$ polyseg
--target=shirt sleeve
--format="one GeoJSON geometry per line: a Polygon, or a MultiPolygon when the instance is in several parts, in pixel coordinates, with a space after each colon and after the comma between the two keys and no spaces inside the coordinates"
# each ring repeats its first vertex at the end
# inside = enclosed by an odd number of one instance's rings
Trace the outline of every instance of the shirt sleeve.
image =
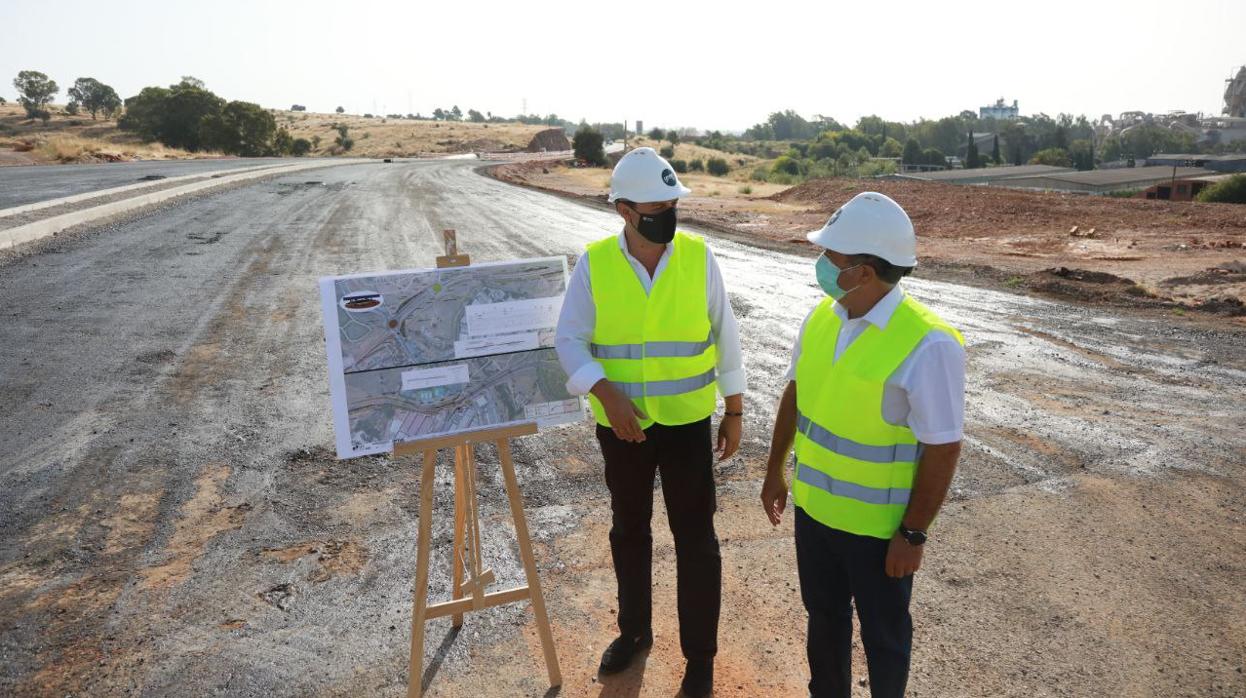
{"type": "Polygon", "coordinates": [[[947,333],[939,332],[920,345],[911,358],[906,374],[900,377],[900,384],[907,394],[909,405],[908,425],[919,442],[930,445],[953,443],[962,439],[964,423],[964,399],[966,354],[960,343],[947,333]]]}
{"type": "Polygon", "coordinates": [[[747,382],[737,320],[730,303],[720,269],[711,250],[707,244],[706,251],[706,266],[707,272],[706,289],[709,318],[717,352],[717,381],[720,393],[724,396],[740,394],[745,391],[747,382]]]}
{"type": "Polygon", "coordinates": [[[568,392],[576,396],[587,394],[596,383],[605,377],[604,368],[592,357],[590,345],[595,325],[595,308],[590,283],[587,252],[578,259],[571,275],[561,309],[555,337],[555,349],[561,365],[569,378],[566,384],[568,392]]]}
{"type": "Polygon", "coordinates": [[[794,339],[791,355],[790,363],[785,374],[785,379],[790,382],[796,380],[796,368],[798,360],[800,356],[803,336],[806,327],[809,320],[817,306],[811,309],[802,322],[801,326],[795,340],[794,339]]]}

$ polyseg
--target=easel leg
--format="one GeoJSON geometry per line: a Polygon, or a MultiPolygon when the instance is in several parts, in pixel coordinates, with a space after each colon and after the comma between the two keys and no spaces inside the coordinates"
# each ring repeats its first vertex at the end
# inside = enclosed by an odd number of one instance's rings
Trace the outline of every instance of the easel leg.
{"type": "Polygon", "coordinates": [[[429,449],[424,456],[424,464],[421,477],[421,498],[419,520],[416,580],[413,592],[414,602],[411,632],[411,650],[409,664],[408,698],[420,698],[422,691],[423,650],[425,627],[425,612],[427,605],[429,562],[434,474],[434,469],[437,452],[429,449]]]}
{"type": "Polygon", "coordinates": [[[561,676],[551,629],[533,553],[512,459],[509,440],[504,439],[496,441],[511,508],[519,547],[525,570],[530,593],[530,597],[544,653],[551,686],[561,686],[561,676]]]}
{"type": "MultiPolygon", "coordinates": [[[[455,448],[455,503],[454,540],[452,557],[453,567],[452,599],[457,600],[463,597],[462,587],[466,560],[464,552],[465,522],[466,518],[464,471],[463,466],[461,448],[455,448]]],[[[452,625],[456,628],[461,627],[463,622],[463,614],[459,613],[452,616],[452,625]]]]}

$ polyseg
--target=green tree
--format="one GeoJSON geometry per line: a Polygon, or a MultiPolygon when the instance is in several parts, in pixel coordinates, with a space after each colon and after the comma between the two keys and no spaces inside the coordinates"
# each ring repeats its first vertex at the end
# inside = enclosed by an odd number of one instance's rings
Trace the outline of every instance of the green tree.
{"type": "Polygon", "coordinates": [[[1082,171],[1094,169],[1094,149],[1093,144],[1090,140],[1084,139],[1078,139],[1073,141],[1070,145],[1068,153],[1074,167],[1082,171]]]}
{"type": "Polygon", "coordinates": [[[1227,179],[1223,180],[1204,189],[1197,195],[1197,200],[1201,202],[1246,204],[1246,174],[1235,174],[1227,179]]]}
{"type": "Polygon", "coordinates": [[[54,95],[59,91],[58,85],[45,74],[37,71],[25,70],[19,72],[13,83],[19,94],[18,102],[24,107],[28,118],[44,118],[43,113],[54,95]]]}
{"type": "Polygon", "coordinates": [[[160,139],[165,145],[192,151],[202,150],[204,146],[201,130],[204,119],[220,114],[225,104],[224,100],[205,88],[201,82],[193,78],[184,78],[182,82],[171,87],[169,96],[164,106],[165,111],[160,139]]]}
{"type": "Polygon", "coordinates": [[[294,154],[294,139],[286,128],[282,127],[278,127],[272,138],[271,155],[283,156],[294,154]]]}
{"type": "Polygon", "coordinates": [[[929,148],[922,151],[922,163],[929,165],[947,167],[947,156],[940,150],[936,148],[929,148]]]}
{"type": "Polygon", "coordinates": [[[815,137],[820,130],[841,130],[832,128],[822,129],[806,120],[794,111],[789,109],[782,112],[774,112],[770,114],[766,122],[753,126],[745,132],[746,137],[757,140],[806,140],[815,137]]]}
{"type": "Polygon", "coordinates": [[[975,141],[973,132],[971,129],[968,134],[968,144],[966,153],[965,168],[974,169],[981,167],[982,163],[980,162],[978,148],[975,141]]]}
{"type": "Polygon", "coordinates": [[[231,101],[223,107],[219,113],[204,116],[201,136],[204,146],[218,149],[226,153],[249,157],[254,157],[273,154],[283,154],[290,148],[291,140],[289,134],[282,129],[284,136],[275,143],[274,139],[277,135],[276,121],[271,113],[254,103],[231,101]]]}
{"type": "Polygon", "coordinates": [[[1072,162],[1068,154],[1064,149],[1058,148],[1049,148],[1038,151],[1029,161],[1029,164],[1048,165],[1062,167],[1072,167],[1072,162]]]}
{"type": "Polygon", "coordinates": [[[904,147],[899,141],[891,137],[887,137],[878,152],[879,157],[892,158],[901,157],[904,147]]]}
{"type": "Polygon", "coordinates": [[[902,155],[902,162],[909,165],[922,164],[922,150],[920,145],[915,138],[909,138],[905,144],[902,155]]]}
{"type": "Polygon", "coordinates": [[[312,150],[312,143],[308,139],[302,138],[297,138],[292,141],[290,149],[290,154],[297,157],[304,156],[312,150]]]}
{"type": "Polygon", "coordinates": [[[680,143],[681,139],[678,133],[675,129],[670,129],[665,134],[667,139],[672,145],[676,145],[680,143]]]}
{"type": "Polygon", "coordinates": [[[998,134],[997,133],[993,135],[993,141],[991,157],[994,164],[998,165],[1002,163],[998,134]]]}
{"type": "Polygon", "coordinates": [[[336,113],[340,114],[344,113],[344,108],[341,106],[337,106],[335,110],[336,113]]]}
{"type": "Polygon", "coordinates": [[[716,176],[724,176],[729,173],[730,167],[725,159],[716,157],[711,157],[706,162],[706,169],[709,174],[716,176]]]}
{"type": "Polygon", "coordinates": [[[661,128],[654,127],[649,131],[648,136],[652,139],[656,141],[662,141],[665,137],[665,133],[661,128]]]}
{"type": "Polygon", "coordinates": [[[468,117],[469,121],[476,123],[481,123],[486,121],[486,117],[480,112],[474,109],[468,109],[468,117]]]}
{"type": "Polygon", "coordinates": [[[456,121],[461,121],[462,117],[462,112],[457,105],[453,105],[448,115],[449,120],[456,121]]]}
{"type": "Polygon", "coordinates": [[[103,112],[106,118],[111,118],[112,114],[121,107],[121,100],[113,88],[100,82],[96,78],[77,78],[74,84],[67,92],[71,99],[70,104],[77,104],[90,113],[94,121],[99,112],[103,112]]]}
{"type": "Polygon", "coordinates": [[[118,122],[118,127],[123,130],[134,132],[147,141],[159,140],[161,136],[165,112],[165,106],[171,91],[161,87],[145,87],[138,94],[125,100],[125,112],[118,122]]]}
{"type": "Polygon", "coordinates": [[[602,133],[589,126],[584,126],[577,129],[573,137],[573,151],[576,158],[595,166],[605,166],[606,160],[603,145],[604,139],[602,133]]]}

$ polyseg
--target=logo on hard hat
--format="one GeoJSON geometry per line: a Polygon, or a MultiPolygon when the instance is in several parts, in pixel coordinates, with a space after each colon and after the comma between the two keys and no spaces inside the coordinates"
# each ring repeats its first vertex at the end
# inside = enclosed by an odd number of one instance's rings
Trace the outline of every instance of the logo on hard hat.
{"type": "Polygon", "coordinates": [[[831,226],[840,216],[842,212],[842,207],[832,213],[826,224],[827,227],[831,226]]]}
{"type": "Polygon", "coordinates": [[[677,180],[674,172],[670,169],[664,169],[661,175],[662,180],[669,186],[677,186],[677,180]]]}

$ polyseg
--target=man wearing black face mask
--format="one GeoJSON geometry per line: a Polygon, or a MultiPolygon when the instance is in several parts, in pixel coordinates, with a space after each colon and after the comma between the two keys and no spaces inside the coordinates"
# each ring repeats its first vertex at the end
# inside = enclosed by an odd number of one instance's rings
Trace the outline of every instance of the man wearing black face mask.
{"type": "Polygon", "coordinates": [[[660,473],[669,522],[675,540],[680,645],[688,664],[681,689],[692,698],[711,694],[721,591],[721,558],[712,520],[716,507],[710,422],[720,392],[727,407],[718,429],[717,445],[721,461],[735,453],[741,437],[745,380],[738,330],[717,263],[702,237],[676,231],[676,200],[689,194],[668,163],[651,148],[637,148],[621,158],[612,175],[610,200],[625,223],[622,232],[591,244],[574,268],[559,321],[556,347],[572,393],[590,395],[612,508],[611,549],[618,587],[620,635],[605,650],[599,670],[610,674],[628,667],[635,655],[652,644],[651,607],[651,517],[655,473],[660,473]]]}

